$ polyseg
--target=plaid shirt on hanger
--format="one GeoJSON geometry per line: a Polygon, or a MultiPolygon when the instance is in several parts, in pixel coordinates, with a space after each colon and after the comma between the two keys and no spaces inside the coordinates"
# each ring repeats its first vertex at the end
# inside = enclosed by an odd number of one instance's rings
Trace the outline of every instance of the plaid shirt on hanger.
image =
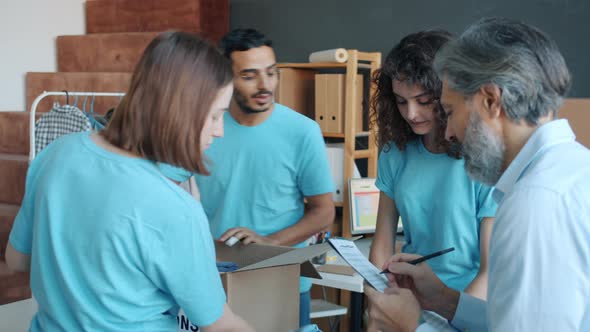
{"type": "Polygon", "coordinates": [[[43,115],[35,124],[35,153],[37,154],[45,147],[53,141],[62,136],[72,133],[92,130],[91,129],[91,124],[85,113],[75,106],[69,105],[60,106],[58,102],[55,102],[51,111],[43,115]]]}

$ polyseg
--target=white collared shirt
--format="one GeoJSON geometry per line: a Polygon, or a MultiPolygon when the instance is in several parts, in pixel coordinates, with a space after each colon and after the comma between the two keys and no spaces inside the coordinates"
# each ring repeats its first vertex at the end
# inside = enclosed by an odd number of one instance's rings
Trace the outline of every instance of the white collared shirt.
{"type": "Polygon", "coordinates": [[[490,265],[487,303],[462,293],[453,322],[454,326],[474,331],[590,331],[590,151],[575,141],[575,136],[566,120],[556,120],[548,123],[537,129],[497,183],[494,197],[499,203],[490,245],[490,265]]]}

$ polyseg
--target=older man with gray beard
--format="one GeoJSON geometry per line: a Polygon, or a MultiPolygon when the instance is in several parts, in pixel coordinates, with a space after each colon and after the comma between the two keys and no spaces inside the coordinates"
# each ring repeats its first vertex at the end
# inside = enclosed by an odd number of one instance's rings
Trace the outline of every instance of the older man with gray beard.
{"type": "Polygon", "coordinates": [[[475,331],[590,331],[590,151],[578,143],[567,121],[557,119],[557,111],[570,85],[571,78],[564,60],[555,43],[540,30],[522,23],[504,19],[483,19],[469,28],[458,39],[447,44],[436,56],[435,67],[443,81],[442,102],[448,121],[446,137],[463,143],[466,169],[472,178],[496,187],[494,197],[499,203],[490,246],[490,265],[487,303],[446,287],[425,263],[416,266],[404,263],[419,256],[404,254],[394,255],[385,266],[390,272],[391,287],[383,294],[367,287],[366,291],[372,304],[371,318],[382,331],[431,331],[433,326],[417,324],[420,309],[435,311],[449,321],[453,327],[475,331]]]}

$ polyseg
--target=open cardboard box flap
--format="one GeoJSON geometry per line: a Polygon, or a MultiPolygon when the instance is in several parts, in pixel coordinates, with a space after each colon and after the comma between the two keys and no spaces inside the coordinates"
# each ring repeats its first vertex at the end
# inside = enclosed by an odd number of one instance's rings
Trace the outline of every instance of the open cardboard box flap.
{"type": "Polygon", "coordinates": [[[237,263],[240,268],[232,273],[285,265],[301,264],[301,275],[307,277],[321,279],[321,277],[309,260],[328,251],[332,248],[329,243],[323,243],[301,248],[296,248],[277,246],[256,244],[244,245],[238,244],[231,247],[226,246],[224,243],[216,242],[216,253],[218,261],[228,261],[237,263]]]}

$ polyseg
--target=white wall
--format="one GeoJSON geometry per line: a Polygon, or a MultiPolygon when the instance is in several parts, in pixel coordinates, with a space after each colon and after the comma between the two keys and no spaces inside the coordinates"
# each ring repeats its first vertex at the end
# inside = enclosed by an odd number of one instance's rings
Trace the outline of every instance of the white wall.
{"type": "Polygon", "coordinates": [[[45,72],[53,72],[57,71],[55,39],[58,35],[79,35],[85,33],[84,0],[0,0],[0,111],[25,111],[25,74],[32,71],[45,72]]]}

